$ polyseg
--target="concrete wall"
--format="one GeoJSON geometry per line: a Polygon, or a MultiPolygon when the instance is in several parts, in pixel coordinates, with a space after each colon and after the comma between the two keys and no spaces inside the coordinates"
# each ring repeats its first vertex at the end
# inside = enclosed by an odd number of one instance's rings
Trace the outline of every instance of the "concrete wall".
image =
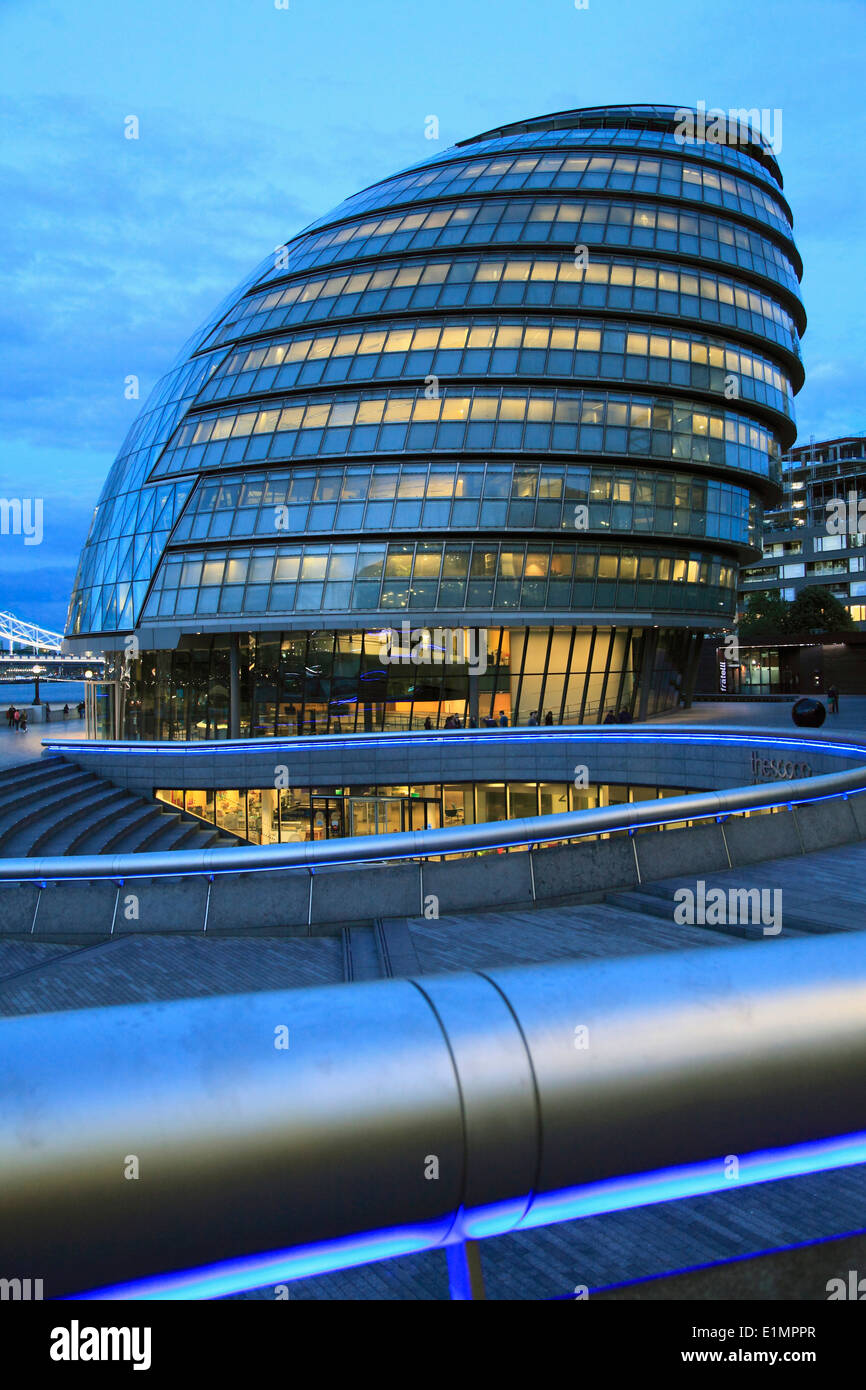
{"type": "MultiPolygon", "coordinates": [[[[480,730],[451,733],[355,735],[287,740],[268,739],[216,744],[107,744],[57,741],[52,746],[68,760],[131,791],[150,796],[156,788],[216,788],[275,787],[278,777],[292,786],[342,786],[515,780],[573,782],[576,765],[586,765],[590,783],[628,783],[705,790],[747,785],[756,780],[752,762],[753,750],[782,761],[806,761],[813,776],[857,766],[863,759],[779,746],[780,730],[739,731],[740,741],[695,742],[696,735],[708,736],[706,729],[669,731],[655,727],[643,730],[643,739],[579,728],[480,730]],[[669,742],[675,732],[683,741],[669,742]]],[[[773,780],[772,773],[757,780],[773,780]]]]}
{"type": "Polygon", "coordinates": [[[371,923],[378,918],[434,916],[490,907],[523,906],[592,896],[682,874],[689,876],[866,839],[866,793],[849,798],[816,802],[798,808],[677,830],[653,831],[543,849],[422,863],[415,861],[310,872],[306,870],[220,875],[209,882],[207,877],[96,883],[62,882],[47,885],[0,883],[0,935],[52,938],[100,937],[129,932],[168,932],[332,934],[342,925],[371,923]]]}

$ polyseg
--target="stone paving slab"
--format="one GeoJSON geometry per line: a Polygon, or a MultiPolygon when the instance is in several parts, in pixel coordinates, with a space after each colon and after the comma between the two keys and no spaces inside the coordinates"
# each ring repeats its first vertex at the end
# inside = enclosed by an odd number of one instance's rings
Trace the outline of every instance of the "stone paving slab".
{"type": "Polygon", "coordinates": [[[342,948],[338,938],[269,939],[150,936],[115,938],[49,971],[32,973],[18,982],[0,985],[0,1015],[15,1015],[201,996],[308,987],[342,982],[342,948]]]}
{"type": "Polygon", "coordinates": [[[682,926],[604,903],[574,906],[445,916],[436,921],[410,920],[409,925],[417,956],[425,973],[444,972],[546,962],[561,959],[594,959],[718,945],[721,939],[699,927],[682,926]]]}

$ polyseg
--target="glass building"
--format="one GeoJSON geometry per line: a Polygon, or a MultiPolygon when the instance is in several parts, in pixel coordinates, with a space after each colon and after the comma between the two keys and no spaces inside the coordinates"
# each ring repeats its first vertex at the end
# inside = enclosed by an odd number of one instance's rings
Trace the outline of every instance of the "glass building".
{"type": "Polygon", "coordinates": [[[764,506],[778,500],[781,453],[795,441],[792,398],[802,384],[800,263],[776,159],[760,133],[730,118],[721,141],[688,142],[674,108],[638,106],[578,110],[521,122],[469,139],[355,195],[268,257],[188,343],[131,428],[100,497],[75,581],[67,626],[72,649],[105,649],[112,663],[114,708],[104,730],[128,736],[182,739],[442,725],[446,719],[600,723],[613,710],[638,718],[690,699],[702,634],[734,617],[739,565],[759,556],[764,506]]]}

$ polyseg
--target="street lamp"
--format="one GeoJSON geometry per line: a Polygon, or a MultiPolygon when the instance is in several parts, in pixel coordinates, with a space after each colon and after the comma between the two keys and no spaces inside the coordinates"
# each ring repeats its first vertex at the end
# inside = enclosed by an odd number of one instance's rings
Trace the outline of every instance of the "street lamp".
{"type": "Polygon", "coordinates": [[[34,665],[32,669],[32,673],[35,679],[35,694],[33,703],[36,705],[41,705],[40,694],[40,689],[39,685],[40,675],[44,673],[44,668],[38,665],[34,665]]]}

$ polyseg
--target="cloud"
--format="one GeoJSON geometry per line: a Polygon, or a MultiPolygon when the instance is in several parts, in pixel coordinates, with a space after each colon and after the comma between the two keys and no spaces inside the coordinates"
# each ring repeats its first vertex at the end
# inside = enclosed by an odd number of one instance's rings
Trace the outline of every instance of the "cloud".
{"type": "Polygon", "coordinates": [[[0,103],[0,120],[5,126],[4,203],[17,211],[0,226],[0,336],[7,345],[1,357],[4,385],[0,424],[4,439],[89,448],[118,448],[137,406],[124,399],[124,377],[138,375],[144,396],[193,329],[268,249],[268,242],[287,238],[318,210],[279,185],[275,132],[266,145],[209,117],[207,129],[190,130],[169,113],[151,114],[137,141],[124,139],[121,113],[109,117],[82,103],[66,99],[18,106],[0,103]]]}

